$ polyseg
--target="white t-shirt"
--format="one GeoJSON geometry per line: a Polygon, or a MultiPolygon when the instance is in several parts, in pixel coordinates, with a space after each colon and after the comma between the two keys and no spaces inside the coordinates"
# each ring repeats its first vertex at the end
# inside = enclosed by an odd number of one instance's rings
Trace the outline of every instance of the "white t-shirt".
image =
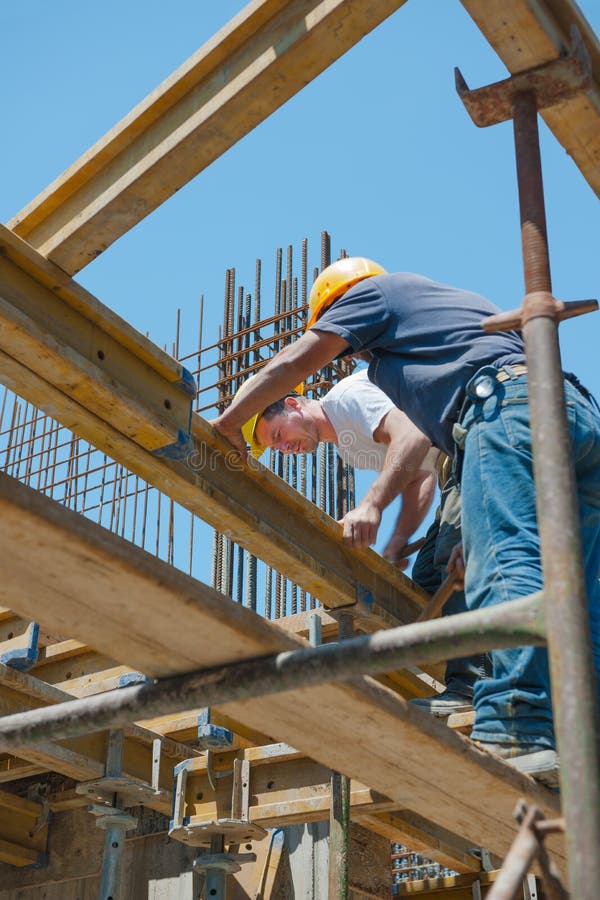
{"type": "MultiPolygon", "coordinates": [[[[367,369],[355,372],[339,381],[320,401],[324,410],[337,434],[337,452],[346,463],[356,468],[377,471],[382,470],[389,445],[374,440],[373,435],[384,417],[395,405],[388,396],[368,379],[367,369]]],[[[435,465],[439,455],[439,450],[432,447],[428,452],[421,466],[422,470],[435,471],[435,465]]],[[[400,412],[408,425],[410,421],[406,415],[400,412]]]]}

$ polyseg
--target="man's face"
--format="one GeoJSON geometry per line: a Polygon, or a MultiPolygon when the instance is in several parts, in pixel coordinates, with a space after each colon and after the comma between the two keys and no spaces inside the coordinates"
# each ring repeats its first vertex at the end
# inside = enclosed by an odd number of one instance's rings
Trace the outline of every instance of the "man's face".
{"type": "Polygon", "coordinates": [[[258,421],[255,432],[256,438],[260,444],[285,453],[301,453],[314,451],[319,443],[319,438],[317,425],[313,417],[304,404],[292,396],[285,399],[286,411],[268,419],[262,418],[258,421]]]}

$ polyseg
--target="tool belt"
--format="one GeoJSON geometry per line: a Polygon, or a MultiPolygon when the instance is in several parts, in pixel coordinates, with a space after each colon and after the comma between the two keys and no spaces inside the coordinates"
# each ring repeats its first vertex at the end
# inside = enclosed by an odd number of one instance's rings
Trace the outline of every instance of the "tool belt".
{"type": "MultiPolygon", "coordinates": [[[[457,421],[454,425],[452,433],[456,443],[452,472],[458,485],[460,483],[464,443],[466,436],[466,431],[461,424],[466,411],[472,403],[484,401],[494,393],[494,383],[512,380],[528,372],[528,367],[524,364],[514,364],[497,369],[489,364],[476,372],[467,384],[465,390],[465,397],[457,421]]],[[[573,373],[563,372],[563,378],[572,384],[579,393],[590,403],[600,409],[595,398],[573,373]]]]}

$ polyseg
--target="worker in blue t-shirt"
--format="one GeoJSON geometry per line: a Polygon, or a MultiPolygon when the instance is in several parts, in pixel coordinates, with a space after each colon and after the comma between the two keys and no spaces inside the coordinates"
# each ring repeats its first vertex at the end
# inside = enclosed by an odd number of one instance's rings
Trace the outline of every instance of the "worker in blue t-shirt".
{"type": "MultiPolygon", "coordinates": [[[[345,258],[329,266],[317,277],[310,295],[310,316],[307,331],[299,340],[283,349],[255,376],[245,395],[215,420],[214,425],[245,456],[245,444],[240,430],[243,423],[335,358],[352,355],[369,360],[369,377],[406,413],[433,445],[460,460],[467,607],[472,610],[534,593],[543,587],[536,516],[524,346],[517,332],[484,333],[481,320],[500,312],[491,302],[474,293],[442,285],[414,273],[387,274],[380,265],[363,258],[345,258]]],[[[556,782],[558,764],[554,736],[547,651],[539,646],[496,651],[492,654],[493,676],[476,684],[474,695],[476,718],[471,737],[484,748],[548,783],[556,782]]],[[[600,669],[600,478],[600,413],[585,390],[567,376],[564,383],[575,461],[593,650],[597,673],[600,669]]]]}

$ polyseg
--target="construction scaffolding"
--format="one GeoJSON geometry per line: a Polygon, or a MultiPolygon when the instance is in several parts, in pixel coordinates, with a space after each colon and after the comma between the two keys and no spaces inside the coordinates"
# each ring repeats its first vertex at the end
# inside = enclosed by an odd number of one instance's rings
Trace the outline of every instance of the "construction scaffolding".
{"type": "MultiPolygon", "coordinates": [[[[343,544],[335,520],[354,504],[353,476],[327,449],[297,462],[271,452],[268,466],[241,465],[204,417],[228,404],[243,381],[304,330],[307,294],[316,272],[331,262],[330,236],[322,234],[320,265],[309,274],[307,240],[302,243],[298,278],[292,248],[277,253],[273,309],[265,317],[260,261],[252,295],[227,271],[222,333],[205,344],[200,310],[198,348],[180,356],[179,317],[171,356],[121,320],[69,277],[143,215],[117,161],[129,140],[128,166],[143,166],[150,140],[138,142],[134,116],[97,148],[103,175],[95,171],[93,151],[0,233],[0,374],[6,387],[1,409],[0,525],[6,556],[0,611],[0,780],[0,859],[9,866],[45,866],[50,812],[87,806],[105,837],[99,887],[101,900],[123,897],[125,834],[144,827],[144,808],[169,819],[161,824],[201,881],[205,896],[288,896],[278,882],[283,828],[330,818],[329,897],[348,898],[352,883],[351,821],[385,840],[400,862],[423,850],[439,867],[415,866],[416,880],[395,879],[396,894],[534,898],[540,882],[545,896],[592,900],[600,883],[599,724],[585,594],[574,474],[562,384],[558,323],[597,308],[596,301],[558,303],[552,295],[537,121],[542,113],[592,183],[596,171],[578,139],[582,98],[597,97],[600,47],[566,0],[535,20],[544,40],[562,36],[551,59],[530,57],[505,81],[471,92],[457,72],[457,90],[477,125],[514,119],[526,296],[520,309],[487,320],[486,329],[522,329],[526,348],[544,593],[478,611],[425,622],[429,597],[371,550],[353,552],[343,544]],[[547,643],[561,768],[559,795],[474,746],[462,733],[472,720],[438,722],[405,701],[437,689],[441,661],[470,652],[547,643]],[[205,534],[203,522],[213,529],[210,587],[195,578],[194,561],[205,534]],[[89,221],[86,217],[93,191],[106,191],[113,165],[118,190],[89,221]],[[442,791],[436,772],[448,773],[442,791]]],[[[236,58],[238,89],[272,42],[285,38],[263,91],[269,103],[218,109],[224,121],[221,143],[235,140],[281,102],[281,75],[290,95],[400,4],[340,2],[325,20],[306,18],[308,3],[272,5],[260,0],[223,33],[224,58],[236,58]],[[308,54],[307,49],[327,45],[328,58],[308,54]]],[[[144,211],[155,207],[225,148],[212,146],[203,154],[178,120],[179,143],[160,160],[144,211]]],[[[316,398],[350,370],[344,363],[317,373],[307,387],[316,398]]],[[[164,88],[156,121],[181,100],[173,80],[164,88]]],[[[205,90],[206,65],[196,65],[180,76],[192,78],[205,90]]],[[[217,43],[196,60],[225,66],[217,43]]],[[[481,29],[493,28],[484,8],[473,2],[481,29]]],[[[361,884],[359,896],[385,896],[384,888],[361,884]]]]}

